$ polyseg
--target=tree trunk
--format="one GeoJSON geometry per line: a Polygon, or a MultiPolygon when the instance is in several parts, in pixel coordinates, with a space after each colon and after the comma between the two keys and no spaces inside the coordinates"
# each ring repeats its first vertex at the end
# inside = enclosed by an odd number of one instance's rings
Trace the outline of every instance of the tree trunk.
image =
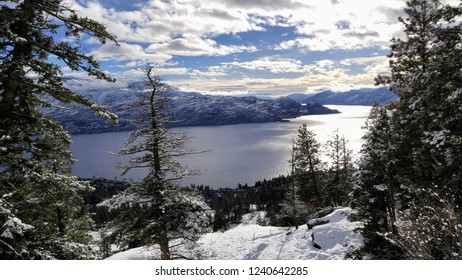
{"type": "Polygon", "coordinates": [[[24,69],[26,62],[31,60],[32,56],[32,48],[30,36],[30,28],[29,23],[33,22],[34,14],[34,1],[30,0],[25,0],[21,10],[21,16],[16,22],[12,31],[20,38],[26,39],[15,42],[13,47],[11,61],[4,63],[9,64],[5,70],[6,74],[1,82],[3,89],[2,95],[0,99],[0,118],[2,119],[11,118],[15,113],[15,103],[18,96],[21,104],[28,104],[25,100],[28,96],[28,93],[20,87],[24,86],[20,82],[25,74],[24,69]]]}
{"type": "Polygon", "coordinates": [[[170,250],[169,245],[168,237],[166,236],[162,236],[159,243],[161,252],[161,259],[164,260],[171,260],[170,250]]]}
{"type": "Polygon", "coordinates": [[[57,207],[56,210],[57,217],[57,221],[58,231],[60,236],[64,236],[65,232],[65,228],[64,219],[62,211],[60,207],[57,207]]]}
{"type": "Polygon", "coordinates": [[[308,155],[309,163],[309,173],[310,173],[313,185],[314,193],[317,198],[317,199],[321,199],[321,197],[317,180],[316,171],[313,162],[312,155],[308,155]]]}
{"type": "MultiPolygon", "coordinates": [[[[159,139],[159,135],[155,135],[152,147],[150,149],[153,155],[153,169],[156,182],[154,187],[156,188],[155,193],[160,196],[158,201],[163,201],[165,198],[162,193],[162,191],[165,187],[162,182],[161,177],[160,144],[159,139]]],[[[151,127],[154,133],[159,133],[160,126],[158,116],[159,112],[155,102],[156,102],[156,96],[158,93],[158,88],[159,84],[157,80],[153,79],[151,75],[153,69],[149,67],[147,74],[148,79],[151,87],[151,92],[149,97],[151,118],[151,127]]],[[[161,260],[169,260],[171,259],[169,243],[169,238],[166,232],[165,226],[163,225],[161,231],[160,229],[161,235],[159,238],[159,242],[161,253],[161,260]]]]}

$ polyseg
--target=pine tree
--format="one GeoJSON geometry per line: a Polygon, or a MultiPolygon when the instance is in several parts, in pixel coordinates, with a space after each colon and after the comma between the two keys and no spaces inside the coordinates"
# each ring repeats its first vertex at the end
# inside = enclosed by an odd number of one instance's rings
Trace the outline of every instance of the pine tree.
{"type": "Polygon", "coordinates": [[[349,198],[348,196],[352,189],[352,174],[353,170],[352,157],[352,150],[347,147],[348,141],[344,137],[340,137],[338,129],[335,130],[331,140],[326,141],[325,150],[330,162],[330,165],[327,171],[328,177],[325,188],[323,191],[323,196],[327,199],[326,203],[336,205],[347,205],[349,198]]]}
{"type": "Polygon", "coordinates": [[[306,222],[307,211],[304,203],[300,199],[298,183],[295,178],[295,145],[293,142],[293,148],[292,148],[290,164],[291,164],[291,177],[292,181],[288,188],[285,190],[285,194],[280,206],[279,212],[277,216],[278,224],[284,226],[294,226],[296,230],[300,224],[306,222]]]}
{"type": "Polygon", "coordinates": [[[396,210],[396,198],[399,191],[399,184],[397,184],[395,160],[395,154],[392,137],[393,137],[393,131],[391,127],[390,118],[387,108],[376,103],[372,108],[365,126],[366,132],[363,138],[365,142],[362,147],[361,153],[362,157],[359,163],[358,170],[355,175],[355,182],[351,206],[355,211],[355,219],[360,220],[364,222],[362,233],[365,238],[365,250],[368,254],[372,254],[376,258],[394,258],[400,256],[397,252],[398,250],[387,241],[384,236],[389,233],[398,233],[395,225],[397,217],[396,210]]]}
{"type": "Polygon", "coordinates": [[[208,231],[212,220],[211,211],[198,193],[179,186],[178,181],[196,173],[185,169],[177,159],[185,155],[195,153],[184,146],[188,136],[181,132],[175,133],[164,127],[170,120],[167,106],[168,99],[162,96],[165,91],[159,77],[152,74],[154,68],[150,67],[146,71],[149,92],[140,93],[139,99],[131,106],[139,109],[139,116],[134,120],[138,129],[131,132],[124,147],[118,150],[118,154],[133,156],[128,163],[118,165],[124,170],[123,174],[134,168],[143,168],[149,171],[148,175],[139,182],[134,184],[125,191],[110,200],[108,205],[112,209],[118,209],[120,214],[110,226],[114,234],[119,236],[119,243],[128,247],[157,244],[160,248],[160,259],[185,258],[191,258],[172,250],[171,242],[175,240],[175,246],[182,244],[192,245],[202,234],[208,231]]]}
{"type": "Polygon", "coordinates": [[[387,77],[379,77],[377,82],[387,84],[400,98],[393,121],[396,129],[398,153],[400,155],[398,165],[409,167],[402,170],[402,179],[407,181],[402,183],[411,187],[426,188],[436,183],[442,186],[449,187],[454,190],[461,188],[460,181],[452,176],[460,177],[460,171],[453,168],[452,161],[458,162],[459,156],[452,152],[460,149],[460,119],[456,117],[460,114],[460,106],[461,99],[458,93],[462,86],[460,58],[461,54],[462,26],[459,17],[462,13],[462,7],[443,6],[438,0],[415,0],[409,2],[406,10],[407,18],[399,20],[405,25],[406,39],[392,39],[390,59],[391,75],[387,77]]]}
{"type": "MultiPolygon", "coordinates": [[[[384,169],[385,173],[374,170],[374,165],[368,166],[371,153],[366,151],[363,161],[363,174],[360,174],[360,186],[372,186],[367,181],[367,173],[375,177],[380,174],[385,196],[381,199],[372,201],[382,201],[381,205],[367,204],[364,199],[362,209],[369,207],[368,214],[376,212],[379,216],[369,216],[366,220],[366,229],[380,233],[395,244],[400,245],[407,258],[428,258],[449,259],[459,256],[460,248],[454,245],[460,237],[459,224],[462,217],[460,208],[462,187],[460,164],[462,143],[460,114],[461,96],[461,64],[462,24],[460,18],[462,14],[462,3],[458,6],[442,5],[438,0],[413,0],[407,2],[406,18],[399,18],[404,25],[405,39],[392,39],[390,58],[391,75],[378,77],[376,82],[388,85],[400,97],[400,101],[388,107],[392,112],[392,116],[389,120],[390,135],[389,140],[390,155],[386,147],[377,147],[377,153],[389,157],[390,167],[384,169]],[[421,234],[413,232],[419,226],[429,226],[434,234],[421,234]],[[400,228],[396,227],[394,220],[400,217],[400,228]],[[442,227],[446,224],[455,224],[456,226],[442,227]],[[426,247],[424,251],[420,250],[423,243],[426,247]],[[456,216],[449,219],[447,213],[456,216]],[[376,223],[374,219],[387,223],[376,223]],[[441,247],[453,249],[447,251],[441,247]],[[379,219],[386,216],[387,220],[379,219]]],[[[370,196],[375,192],[366,188],[364,192],[365,197],[370,196]]]]}
{"type": "Polygon", "coordinates": [[[307,125],[305,124],[298,128],[296,138],[294,142],[294,157],[293,164],[295,169],[294,174],[295,179],[299,187],[299,193],[301,200],[307,203],[309,202],[313,204],[313,206],[318,206],[323,204],[323,199],[321,195],[321,187],[320,172],[323,168],[323,164],[320,159],[320,143],[315,139],[315,135],[312,131],[308,130],[307,125]]]}
{"type": "Polygon", "coordinates": [[[68,149],[71,139],[59,124],[42,115],[41,111],[58,103],[76,103],[93,108],[97,114],[102,115],[116,122],[116,116],[110,113],[103,107],[77,94],[65,87],[60,64],[64,64],[72,70],[81,70],[98,79],[114,80],[101,71],[97,62],[91,57],[80,51],[78,41],[84,34],[95,37],[103,43],[107,40],[115,41],[114,37],[107,33],[104,26],[90,19],[78,17],[69,4],[65,4],[58,0],[25,0],[23,1],[3,1],[0,5],[0,185],[0,196],[8,209],[2,211],[0,215],[1,232],[0,237],[0,258],[16,259],[27,258],[88,258],[88,248],[84,245],[88,240],[82,230],[86,228],[90,221],[89,216],[81,216],[82,206],[81,192],[89,190],[91,186],[70,175],[70,165],[74,160],[68,149]],[[66,36],[74,38],[75,42],[54,41],[53,35],[59,31],[64,31],[66,36]],[[12,222],[21,224],[14,234],[11,229],[12,222]]]}

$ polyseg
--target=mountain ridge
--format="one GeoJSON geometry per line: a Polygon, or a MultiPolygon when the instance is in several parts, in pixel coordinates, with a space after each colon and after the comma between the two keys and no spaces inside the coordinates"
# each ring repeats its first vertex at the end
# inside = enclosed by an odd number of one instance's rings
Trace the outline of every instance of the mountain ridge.
{"type": "Polygon", "coordinates": [[[382,105],[387,104],[398,99],[396,95],[385,87],[375,89],[367,88],[355,90],[351,90],[346,92],[339,92],[325,91],[315,94],[304,94],[296,93],[288,95],[288,97],[297,102],[301,103],[305,103],[314,102],[324,105],[361,105],[370,106],[377,102],[382,105]]]}
{"type": "MultiPolygon", "coordinates": [[[[241,97],[206,95],[194,92],[182,92],[172,87],[167,86],[168,107],[172,117],[171,127],[204,126],[250,123],[275,122],[310,114],[331,114],[340,112],[325,107],[315,102],[310,102],[303,105],[287,97],[283,97],[271,100],[258,98],[253,96],[241,97]]],[[[134,101],[137,95],[147,89],[146,83],[138,81],[106,86],[91,86],[84,80],[71,79],[66,81],[67,86],[76,92],[102,105],[107,106],[109,110],[119,116],[119,123],[114,125],[104,119],[97,117],[91,109],[75,105],[67,105],[68,110],[53,108],[45,110],[45,114],[60,122],[67,131],[72,134],[86,134],[125,131],[133,130],[136,126],[129,121],[137,114],[136,109],[126,109],[126,106],[134,101]]]]}

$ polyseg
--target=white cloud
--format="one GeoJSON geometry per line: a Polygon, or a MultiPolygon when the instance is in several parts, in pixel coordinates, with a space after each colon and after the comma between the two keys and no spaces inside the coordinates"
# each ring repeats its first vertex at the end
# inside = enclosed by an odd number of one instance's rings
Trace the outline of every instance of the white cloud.
{"type": "Polygon", "coordinates": [[[297,48],[303,51],[351,50],[374,47],[380,47],[384,48],[388,46],[390,38],[394,36],[399,36],[402,27],[397,18],[402,12],[404,1],[394,0],[387,1],[385,5],[383,1],[375,0],[365,1],[355,4],[356,0],[346,0],[333,3],[329,1],[319,1],[313,2],[313,8],[300,11],[295,11],[290,18],[290,24],[295,25],[300,36],[293,40],[289,40],[278,45],[276,49],[288,49],[297,48]]]}
{"type": "Polygon", "coordinates": [[[210,66],[212,67],[208,67],[207,71],[203,71],[196,69],[192,70],[190,75],[196,78],[203,78],[205,77],[210,78],[223,77],[228,76],[227,68],[229,68],[226,66],[210,66]]]}
{"type": "Polygon", "coordinates": [[[179,68],[158,68],[155,73],[162,76],[165,75],[186,75],[190,72],[189,71],[187,68],[181,67],[179,68]]]}
{"type": "Polygon", "coordinates": [[[310,75],[323,74],[333,73],[331,72],[334,71],[339,71],[339,68],[335,69],[335,62],[331,60],[319,60],[321,61],[317,61],[312,64],[306,65],[303,67],[305,72],[310,75]]]}
{"type": "MultiPolygon", "coordinates": [[[[188,90],[211,94],[223,94],[227,93],[230,95],[240,92],[274,95],[286,95],[293,92],[298,92],[315,93],[325,90],[344,91],[374,86],[374,78],[379,74],[387,73],[388,69],[388,60],[384,55],[371,58],[367,57],[357,57],[338,61],[328,60],[320,60],[308,65],[302,65],[298,60],[287,60],[296,66],[298,71],[304,74],[297,77],[289,78],[259,78],[247,77],[231,79],[220,75],[207,75],[203,74],[200,79],[188,80],[177,80],[172,82],[176,86],[188,90]],[[357,65],[362,66],[362,71],[352,74],[348,67],[352,65],[357,65]]],[[[221,69],[219,73],[223,73],[223,67],[241,67],[253,70],[267,70],[276,73],[281,68],[278,68],[277,59],[273,57],[246,62],[232,62],[213,68],[216,70],[221,69]]]]}
{"type": "MultiPolygon", "coordinates": [[[[139,45],[120,42],[120,47],[112,43],[108,43],[100,46],[89,53],[100,60],[128,61],[126,60],[147,62],[150,64],[156,64],[163,65],[173,57],[167,54],[157,53],[151,53],[146,51],[143,47],[139,45]]],[[[138,63],[134,62],[129,66],[134,66],[138,63]]]]}
{"type": "MultiPolygon", "coordinates": [[[[114,9],[104,7],[96,1],[87,1],[85,5],[74,5],[82,15],[96,19],[106,25],[109,31],[117,36],[119,40],[134,43],[151,43],[157,48],[171,50],[171,48],[184,46],[184,40],[188,41],[187,47],[202,49],[205,40],[214,36],[224,34],[234,34],[247,31],[264,30],[263,24],[296,27],[300,37],[294,40],[283,43],[278,48],[283,49],[297,47],[307,50],[356,49],[373,46],[387,46],[390,37],[397,35],[401,27],[397,21],[397,16],[402,14],[403,1],[397,0],[390,0],[385,3],[380,0],[373,0],[365,1],[349,0],[339,1],[335,4],[330,1],[298,1],[276,0],[259,0],[253,1],[239,0],[202,1],[198,0],[169,1],[153,0],[139,5],[139,11],[118,11],[114,9]],[[199,38],[203,40],[193,40],[189,38],[199,38]]],[[[243,50],[234,46],[228,46],[223,53],[243,50]]],[[[179,52],[186,54],[190,52],[179,52]]],[[[221,51],[215,54],[220,55],[221,51]]]]}
{"type": "Polygon", "coordinates": [[[277,51],[295,48],[304,51],[349,50],[373,47],[388,47],[390,38],[399,34],[401,26],[397,21],[397,16],[403,13],[404,0],[390,0],[385,3],[381,0],[360,1],[356,0],[327,1],[263,0],[248,1],[244,0],[223,0],[211,1],[191,0],[173,1],[153,0],[138,4],[138,11],[120,11],[103,6],[95,0],[90,0],[81,5],[74,3],[74,7],[83,15],[97,20],[105,24],[110,32],[116,35],[120,41],[132,44],[137,43],[151,44],[148,50],[164,54],[185,56],[212,55],[225,55],[242,52],[255,51],[255,47],[242,45],[221,45],[209,39],[214,36],[224,34],[235,34],[248,31],[265,30],[262,25],[294,26],[299,34],[299,38],[286,41],[275,47],[277,51]]]}
{"type": "Polygon", "coordinates": [[[275,47],[275,50],[280,50],[299,49],[303,52],[312,51],[347,50],[354,50],[377,47],[382,48],[388,47],[390,38],[397,36],[400,26],[390,25],[382,26],[376,25],[374,29],[368,29],[364,27],[360,27],[348,29],[335,29],[327,30],[327,29],[308,31],[301,31],[307,36],[285,41],[275,47]],[[397,32],[389,32],[395,28],[397,32]],[[388,31],[385,33],[381,31],[383,29],[388,31]]]}
{"type": "Polygon", "coordinates": [[[390,73],[389,60],[387,59],[379,63],[375,64],[371,64],[364,68],[365,72],[370,73],[376,77],[379,75],[389,75],[390,73]]]}
{"type": "Polygon", "coordinates": [[[251,52],[256,51],[256,48],[252,46],[249,47],[245,46],[239,46],[233,45],[229,46],[223,45],[219,45],[214,41],[210,39],[205,39],[194,36],[187,36],[184,38],[179,38],[168,41],[169,42],[151,44],[146,50],[149,52],[164,53],[164,54],[180,56],[222,56],[242,52],[251,52]]]}
{"type": "Polygon", "coordinates": [[[283,58],[276,56],[266,57],[251,61],[241,62],[236,61],[224,64],[226,65],[243,68],[245,69],[252,70],[270,71],[272,73],[301,73],[304,71],[302,66],[302,62],[298,60],[294,59],[287,58],[283,58]]]}
{"type": "MultiPolygon", "coordinates": [[[[168,75],[187,75],[190,71],[186,68],[166,68],[156,67],[155,69],[154,67],[153,75],[157,75],[161,77],[168,75]]],[[[124,72],[118,76],[124,77],[145,76],[146,76],[146,72],[143,67],[138,67],[140,68],[133,68],[124,72]]]]}
{"type": "Polygon", "coordinates": [[[276,9],[280,10],[289,9],[297,9],[310,7],[306,3],[302,3],[308,1],[303,1],[281,0],[251,0],[253,1],[245,0],[218,0],[217,2],[225,3],[225,5],[229,8],[252,9],[269,11],[273,11],[276,9]]]}
{"type": "Polygon", "coordinates": [[[238,9],[229,9],[224,4],[212,1],[186,0],[182,1],[172,0],[174,1],[151,0],[139,5],[139,11],[117,11],[113,9],[104,7],[96,1],[87,1],[85,6],[77,4],[74,5],[81,15],[87,16],[105,24],[110,32],[116,35],[120,40],[141,43],[161,43],[175,38],[179,36],[184,36],[193,35],[199,37],[214,35],[243,32],[253,30],[262,30],[262,28],[250,22],[248,14],[238,9]]]}
{"type": "Polygon", "coordinates": [[[292,50],[308,53],[314,51],[358,50],[368,48],[388,48],[390,38],[401,34],[402,26],[396,19],[401,14],[406,1],[398,0],[370,0],[366,1],[352,0],[322,1],[298,0],[217,0],[213,1],[191,0],[152,0],[137,4],[138,11],[120,11],[103,6],[95,0],[89,0],[75,6],[82,15],[98,20],[107,26],[108,31],[116,35],[121,46],[116,48],[113,44],[101,45],[92,39],[85,42],[94,49],[90,52],[99,60],[116,60],[121,67],[137,67],[148,64],[158,64],[162,67],[164,75],[190,75],[188,80],[174,81],[179,86],[203,92],[236,93],[269,91],[273,93],[303,91],[312,92],[322,89],[349,89],[374,85],[374,76],[388,71],[387,58],[375,55],[370,57],[353,58],[336,61],[330,59],[320,60],[304,66],[301,60],[288,57],[292,50]],[[211,67],[207,64],[186,68],[181,60],[174,60],[175,56],[223,56],[234,54],[240,59],[239,54],[248,53],[260,54],[255,46],[241,39],[246,37],[239,32],[259,31],[263,34],[271,29],[266,25],[292,27],[296,30],[296,38],[290,31],[287,39],[283,35],[280,40],[287,40],[275,46],[264,57],[256,58],[249,55],[243,60],[236,60],[232,62],[215,62],[219,65],[211,67]],[[241,79],[236,78],[244,68],[249,76],[251,71],[268,71],[273,78],[256,78],[241,76],[241,79]],[[235,35],[236,42],[231,41],[231,36],[220,39],[214,37],[220,35],[235,35]],[[276,54],[284,49],[284,57],[276,54]],[[294,77],[288,78],[291,73],[294,77]]]}
{"type": "Polygon", "coordinates": [[[383,63],[383,62],[388,60],[389,59],[385,56],[378,56],[377,54],[373,54],[373,56],[367,57],[359,57],[344,59],[340,61],[340,64],[345,65],[359,64],[364,65],[362,64],[377,63],[383,63]]]}

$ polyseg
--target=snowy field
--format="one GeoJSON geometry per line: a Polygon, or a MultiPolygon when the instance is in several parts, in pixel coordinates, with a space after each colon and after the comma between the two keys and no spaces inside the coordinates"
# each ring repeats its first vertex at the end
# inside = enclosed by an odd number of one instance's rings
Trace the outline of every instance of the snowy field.
{"type": "MultiPolygon", "coordinates": [[[[200,253],[201,258],[220,260],[294,260],[309,259],[322,260],[343,259],[345,255],[364,245],[362,235],[353,231],[361,225],[356,222],[350,222],[347,218],[351,211],[351,208],[339,208],[323,218],[317,219],[328,223],[308,228],[306,224],[297,228],[262,226],[258,225],[256,221],[264,219],[264,212],[256,212],[245,215],[241,224],[231,226],[227,231],[204,234],[194,249],[190,250],[179,248],[182,254],[193,257],[200,253]]],[[[141,247],[118,253],[108,258],[115,260],[132,260],[155,259],[159,254],[158,247],[141,247]]]]}

